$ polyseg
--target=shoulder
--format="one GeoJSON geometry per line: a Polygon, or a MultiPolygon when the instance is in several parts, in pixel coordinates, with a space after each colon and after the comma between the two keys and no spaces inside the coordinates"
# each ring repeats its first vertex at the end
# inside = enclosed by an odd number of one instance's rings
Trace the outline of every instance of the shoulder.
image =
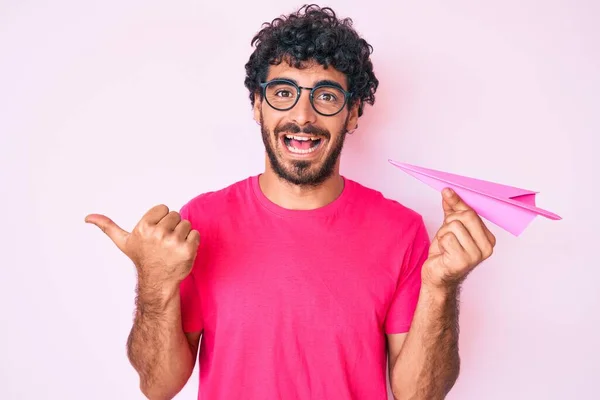
{"type": "Polygon", "coordinates": [[[251,177],[247,177],[220,189],[201,193],[188,200],[181,208],[180,212],[182,216],[187,219],[197,218],[203,215],[217,215],[225,211],[233,205],[237,205],[245,201],[244,197],[248,195],[251,188],[251,177]]]}
{"type": "Polygon", "coordinates": [[[410,235],[416,235],[418,231],[423,230],[425,226],[423,217],[420,213],[397,200],[387,197],[380,191],[352,180],[348,180],[353,187],[353,204],[365,212],[365,216],[375,224],[388,227],[395,231],[404,234],[401,236],[410,235]]]}

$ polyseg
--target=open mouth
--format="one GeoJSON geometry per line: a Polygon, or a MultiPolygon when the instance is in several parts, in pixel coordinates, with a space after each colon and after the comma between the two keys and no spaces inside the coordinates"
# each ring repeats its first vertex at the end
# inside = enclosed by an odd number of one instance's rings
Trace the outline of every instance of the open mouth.
{"type": "Polygon", "coordinates": [[[302,136],[291,134],[283,136],[283,140],[284,144],[290,152],[297,154],[308,154],[313,152],[317,150],[320,146],[322,142],[322,138],[315,136],[302,136]]]}

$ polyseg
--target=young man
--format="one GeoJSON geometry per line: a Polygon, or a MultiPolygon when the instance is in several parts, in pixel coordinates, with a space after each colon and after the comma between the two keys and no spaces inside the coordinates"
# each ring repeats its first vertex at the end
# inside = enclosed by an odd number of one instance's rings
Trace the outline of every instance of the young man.
{"type": "Polygon", "coordinates": [[[475,266],[491,255],[496,240],[469,206],[451,192],[441,200],[446,219],[430,243],[421,215],[339,174],[340,155],[347,133],[356,128],[365,103],[373,104],[377,83],[369,58],[371,47],[355,33],[349,20],[338,20],[330,9],[311,6],[265,26],[253,40],[257,46],[246,66],[246,81],[256,121],[260,124],[266,153],[266,171],[214,192],[201,194],[187,203],[178,213],[161,204],[148,211],[130,234],[103,215],[89,215],[86,220],[100,227],[135,264],[138,272],[136,317],[128,341],[128,357],[140,376],[141,390],[150,399],[171,399],[186,385],[194,367],[200,342],[200,399],[387,399],[385,364],[389,363],[391,387],[396,399],[442,399],[450,390],[459,374],[458,335],[458,295],[460,283],[475,266]]]}

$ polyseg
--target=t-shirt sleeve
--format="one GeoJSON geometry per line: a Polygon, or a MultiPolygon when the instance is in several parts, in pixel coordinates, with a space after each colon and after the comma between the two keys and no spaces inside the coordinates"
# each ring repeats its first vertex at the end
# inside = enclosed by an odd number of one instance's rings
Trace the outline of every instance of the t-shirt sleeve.
{"type": "MultiPolygon", "coordinates": [[[[202,331],[203,327],[199,288],[197,280],[197,271],[200,258],[198,255],[190,273],[180,284],[180,302],[182,325],[184,332],[197,332],[202,331]]],[[[181,208],[180,213],[182,220],[189,220],[193,229],[197,229],[190,214],[189,205],[186,204],[181,208]]]]}
{"type": "Polygon", "coordinates": [[[421,217],[415,236],[407,247],[396,289],[386,316],[384,327],[386,334],[408,332],[412,321],[418,300],[421,286],[421,271],[424,263],[428,256],[430,241],[424,222],[421,217]]]}

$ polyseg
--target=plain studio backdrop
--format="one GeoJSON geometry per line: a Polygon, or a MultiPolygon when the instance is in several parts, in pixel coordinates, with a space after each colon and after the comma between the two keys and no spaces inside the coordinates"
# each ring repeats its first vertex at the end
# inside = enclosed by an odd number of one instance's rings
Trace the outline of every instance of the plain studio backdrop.
{"type": "MultiPolygon", "coordinates": [[[[198,193],[221,188],[264,169],[264,149],[244,85],[244,64],[251,53],[250,40],[264,22],[299,8],[303,3],[277,0],[244,3],[183,1],[1,1],[0,8],[0,162],[2,225],[0,283],[0,398],[8,400],[35,399],[142,399],[136,374],[126,358],[125,343],[131,326],[136,278],[132,264],[98,228],[83,223],[86,213],[105,213],[129,231],[148,208],[163,202],[175,210],[198,193]]],[[[600,85],[599,2],[579,0],[545,1],[336,1],[328,2],[341,16],[354,18],[356,28],[374,47],[373,59],[380,84],[375,107],[367,107],[356,133],[348,138],[342,158],[342,173],[422,213],[432,236],[442,221],[439,193],[388,164],[387,158],[539,191],[538,205],[564,217],[560,222],[538,217],[519,238],[489,224],[498,240],[495,254],[471,274],[463,287],[460,344],[463,371],[448,399],[597,399],[600,313],[598,238],[598,169],[600,85]]],[[[198,369],[177,399],[194,399],[198,386],[198,369]]]]}

